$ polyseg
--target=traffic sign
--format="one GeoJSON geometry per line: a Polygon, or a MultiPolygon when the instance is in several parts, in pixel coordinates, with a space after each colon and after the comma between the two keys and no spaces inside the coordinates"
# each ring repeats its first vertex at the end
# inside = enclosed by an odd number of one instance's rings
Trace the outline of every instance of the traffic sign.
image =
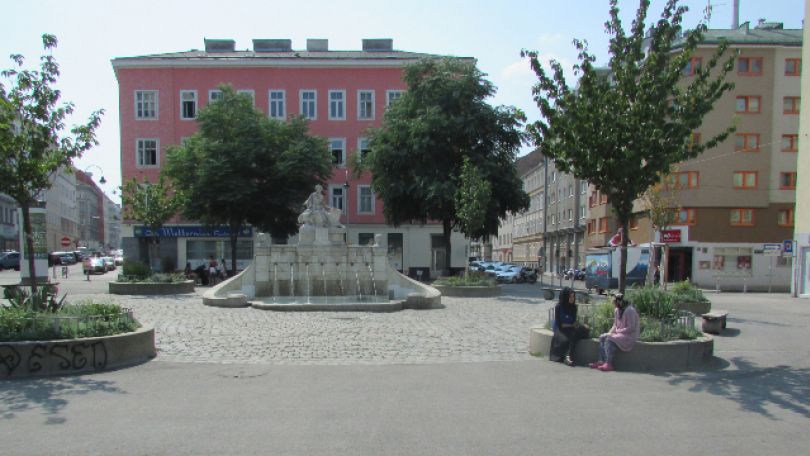
{"type": "Polygon", "coordinates": [[[782,252],[786,254],[792,254],[793,252],[793,240],[784,240],[782,243],[782,252]]]}
{"type": "Polygon", "coordinates": [[[781,252],[782,246],[781,244],[763,244],[763,254],[766,256],[780,256],[781,252]]]}
{"type": "Polygon", "coordinates": [[[68,237],[66,236],[61,238],[61,244],[63,247],[67,247],[71,245],[71,239],[68,237]]]}

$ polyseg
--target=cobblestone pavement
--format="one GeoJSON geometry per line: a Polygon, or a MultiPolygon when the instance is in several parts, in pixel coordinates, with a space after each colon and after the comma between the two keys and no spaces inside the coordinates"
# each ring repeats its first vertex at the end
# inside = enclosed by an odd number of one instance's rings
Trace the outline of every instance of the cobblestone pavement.
{"type": "MultiPolygon", "coordinates": [[[[531,326],[544,322],[551,302],[542,300],[537,285],[511,285],[505,287],[505,295],[497,298],[442,298],[443,308],[427,310],[406,310],[389,313],[335,312],[277,312],[243,308],[229,309],[204,306],[201,300],[202,289],[195,295],[178,295],[167,297],[147,297],[104,295],[103,300],[108,300],[133,309],[137,319],[146,325],[155,326],[159,360],[182,362],[321,365],[368,364],[391,364],[506,361],[528,359],[528,331],[531,326]]],[[[71,300],[87,298],[101,300],[100,294],[74,295],[71,300]]]]}

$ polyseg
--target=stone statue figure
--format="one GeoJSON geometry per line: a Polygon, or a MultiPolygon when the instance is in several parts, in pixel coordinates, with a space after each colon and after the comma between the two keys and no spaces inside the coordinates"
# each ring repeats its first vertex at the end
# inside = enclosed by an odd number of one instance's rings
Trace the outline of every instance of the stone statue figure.
{"type": "Polygon", "coordinates": [[[323,189],[321,185],[316,185],[315,189],[308,197],[304,204],[305,205],[305,209],[303,213],[299,215],[298,222],[305,225],[313,225],[319,227],[329,227],[329,219],[327,210],[324,204],[323,195],[322,193],[323,189]]]}
{"type": "Polygon", "coordinates": [[[300,245],[309,244],[321,245],[338,244],[345,242],[343,236],[345,228],[340,222],[340,218],[342,213],[339,209],[328,207],[324,202],[323,189],[321,185],[316,185],[315,189],[309,196],[305,202],[305,210],[298,216],[299,230],[299,238],[298,242],[300,245]]]}

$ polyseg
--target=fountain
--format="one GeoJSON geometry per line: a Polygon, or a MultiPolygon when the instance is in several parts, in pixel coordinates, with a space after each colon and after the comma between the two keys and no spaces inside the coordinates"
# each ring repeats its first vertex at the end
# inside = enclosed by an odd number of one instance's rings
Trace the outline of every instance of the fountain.
{"type": "Polygon", "coordinates": [[[375,236],[375,245],[348,245],[345,240],[346,229],[340,222],[341,210],[324,206],[321,186],[317,186],[305,203],[306,208],[297,219],[300,225],[297,245],[272,244],[270,234],[260,233],[255,237],[253,262],[242,272],[204,293],[203,302],[207,305],[232,307],[245,306],[269,310],[342,310],[389,311],[407,308],[429,308],[440,303],[440,295],[438,291],[399,273],[388,264],[386,247],[379,245],[381,235],[375,236]],[[317,266],[314,273],[310,269],[310,265],[321,265],[321,287],[312,285],[313,276],[317,282],[317,266]],[[360,273],[364,268],[368,273],[360,273]]]}

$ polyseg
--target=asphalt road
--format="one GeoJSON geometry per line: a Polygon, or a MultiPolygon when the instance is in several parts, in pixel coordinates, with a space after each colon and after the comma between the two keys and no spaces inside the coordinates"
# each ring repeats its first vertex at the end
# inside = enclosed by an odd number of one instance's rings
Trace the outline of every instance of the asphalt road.
{"type": "MultiPolygon", "coordinates": [[[[445,455],[590,454],[738,455],[743,454],[793,455],[805,453],[810,441],[810,341],[808,337],[810,302],[776,294],[710,294],[714,307],[730,310],[727,332],[716,338],[714,368],[694,373],[603,373],[584,368],[571,368],[527,355],[512,361],[494,361],[326,365],[283,365],[269,361],[253,364],[214,362],[170,362],[159,358],[137,366],[99,374],[0,382],[0,455],[251,455],[282,454],[445,455]]],[[[546,306],[531,285],[508,286],[500,304],[546,306]]],[[[59,288],[73,294],[103,294],[104,276],[92,276],[90,284],[67,281],[59,288]]],[[[404,314],[393,313],[392,318],[405,318],[404,314]]]]}

